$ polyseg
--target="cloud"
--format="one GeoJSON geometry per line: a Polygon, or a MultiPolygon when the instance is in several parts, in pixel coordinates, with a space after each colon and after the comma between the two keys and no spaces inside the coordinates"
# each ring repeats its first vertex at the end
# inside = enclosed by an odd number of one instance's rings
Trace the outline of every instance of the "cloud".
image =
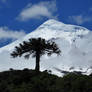
{"type": "Polygon", "coordinates": [[[88,10],[92,11],[92,7],[88,10]]]}
{"type": "Polygon", "coordinates": [[[27,7],[22,10],[17,18],[17,19],[21,21],[25,21],[31,19],[39,19],[43,17],[52,18],[56,18],[55,14],[57,10],[56,3],[56,1],[55,0],[53,1],[41,2],[37,4],[29,4],[26,6],[27,7]]]}
{"type": "Polygon", "coordinates": [[[74,16],[69,16],[69,20],[73,23],[75,23],[79,25],[83,24],[84,23],[92,21],[92,17],[80,15],[76,15],[74,16]]]}
{"type": "Polygon", "coordinates": [[[8,1],[6,0],[1,0],[2,3],[6,3],[8,1]]]}
{"type": "Polygon", "coordinates": [[[26,33],[22,30],[18,31],[14,30],[11,30],[6,27],[0,27],[0,40],[3,39],[14,39],[12,40],[18,39],[24,36],[25,34],[26,33]]]}

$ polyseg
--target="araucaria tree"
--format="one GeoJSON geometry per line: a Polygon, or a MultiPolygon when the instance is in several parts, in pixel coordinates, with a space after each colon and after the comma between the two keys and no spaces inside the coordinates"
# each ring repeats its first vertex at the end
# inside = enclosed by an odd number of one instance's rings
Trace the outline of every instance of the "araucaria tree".
{"type": "Polygon", "coordinates": [[[20,46],[16,46],[15,49],[11,54],[12,57],[15,58],[19,56],[20,57],[23,55],[27,60],[30,56],[31,55],[33,56],[31,57],[36,57],[36,65],[35,70],[38,71],[39,71],[40,67],[40,63],[39,65],[40,61],[40,57],[45,54],[47,54],[49,56],[53,54],[53,53],[57,53],[55,54],[59,55],[61,51],[60,50],[55,42],[49,40],[49,41],[44,40],[46,39],[38,38],[33,38],[29,39],[29,41],[25,41],[21,44],[18,45],[20,46]]]}

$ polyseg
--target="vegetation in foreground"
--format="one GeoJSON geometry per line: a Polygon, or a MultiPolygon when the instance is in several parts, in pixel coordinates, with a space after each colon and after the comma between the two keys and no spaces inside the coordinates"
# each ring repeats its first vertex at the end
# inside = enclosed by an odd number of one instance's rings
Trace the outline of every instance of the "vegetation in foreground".
{"type": "Polygon", "coordinates": [[[58,55],[60,55],[61,52],[56,43],[51,40],[48,41],[42,38],[33,38],[29,39],[29,41],[25,41],[21,44],[20,42],[19,46],[16,46],[15,49],[11,54],[12,57],[14,58],[19,56],[20,58],[23,54],[25,58],[28,59],[29,59],[30,55],[32,55],[32,57],[36,57],[36,65],[35,70],[38,71],[40,70],[40,57],[45,54],[48,54],[46,55],[50,56],[54,53],[58,55]]]}
{"type": "Polygon", "coordinates": [[[34,57],[36,57],[36,65],[35,70],[23,69],[25,70],[16,70],[10,69],[10,71],[1,72],[0,75],[0,92],[92,92],[92,75],[89,76],[80,74],[73,73],[69,73],[63,77],[59,77],[51,74],[52,73],[47,71],[41,72],[40,71],[40,57],[45,54],[49,55],[49,56],[53,54],[54,53],[59,55],[61,52],[56,43],[51,41],[46,41],[45,39],[39,38],[32,38],[31,40],[30,38],[28,42],[25,41],[21,44],[20,42],[19,46],[16,46],[14,51],[11,54],[12,57],[15,58],[19,56],[20,58],[23,54],[24,57],[28,59],[30,56],[31,54],[34,57]]]}
{"type": "Polygon", "coordinates": [[[71,73],[66,75],[63,77],[59,77],[55,75],[53,75],[49,72],[48,71],[38,72],[34,70],[25,69],[23,70],[16,70],[10,69],[12,70],[1,72],[0,75],[0,92],[92,92],[92,77],[90,74],[89,76],[85,75],[71,73]]]}

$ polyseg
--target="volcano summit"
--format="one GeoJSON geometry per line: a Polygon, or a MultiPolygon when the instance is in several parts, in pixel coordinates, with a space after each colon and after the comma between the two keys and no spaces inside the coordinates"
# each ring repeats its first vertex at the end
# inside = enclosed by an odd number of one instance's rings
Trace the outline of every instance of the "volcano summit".
{"type": "Polygon", "coordinates": [[[57,68],[69,71],[74,71],[76,70],[86,72],[84,73],[88,74],[92,72],[92,38],[92,32],[89,30],[83,27],[74,25],[66,24],[63,23],[53,19],[50,19],[41,25],[35,30],[24,37],[19,39],[12,43],[8,45],[1,48],[0,49],[0,71],[6,70],[10,68],[19,69],[28,68],[32,68],[34,69],[35,60],[34,59],[30,57],[30,59],[29,60],[25,60],[23,57],[14,59],[12,58],[11,58],[10,54],[14,49],[15,46],[18,46],[18,44],[24,42],[22,41],[26,41],[30,38],[37,38],[39,37],[47,39],[45,40],[50,40],[50,39],[56,42],[61,50],[62,52],[60,56],[53,55],[50,57],[46,56],[46,55],[41,58],[41,70],[46,70],[44,69],[52,70],[52,72],[58,75],[58,72],[54,70],[53,66],[54,67],[58,67],[57,68]],[[70,68],[73,67],[72,69],[70,68]]]}

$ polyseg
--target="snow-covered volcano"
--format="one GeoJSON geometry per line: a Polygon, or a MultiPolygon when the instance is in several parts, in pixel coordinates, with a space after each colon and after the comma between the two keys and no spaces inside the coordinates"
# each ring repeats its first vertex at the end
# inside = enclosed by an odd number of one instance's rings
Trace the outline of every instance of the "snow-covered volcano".
{"type": "Polygon", "coordinates": [[[66,24],[63,23],[52,19],[50,19],[44,23],[35,30],[24,37],[8,45],[1,48],[0,49],[0,70],[6,70],[10,68],[18,69],[27,68],[34,68],[35,64],[35,59],[31,58],[29,60],[25,60],[22,56],[22,58],[17,58],[15,59],[11,58],[10,54],[14,49],[15,46],[18,46],[19,43],[22,43],[22,41],[27,40],[30,38],[36,37],[34,38],[40,37],[45,38],[47,40],[51,39],[57,43],[62,52],[60,56],[53,55],[50,57],[49,57],[45,55],[42,57],[41,58],[41,70],[46,70],[44,69],[52,70],[53,73],[58,74],[58,72],[54,70],[53,66],[59,68],[63,70],[67,70],[71,71],[76,70],[85,72],[87,69],[87,74],[91,72],[92,64],[92,32],[89,30],[83,27],[74,25],[66,24]],[[72,69],[70,68],[73,67],[72,69]]]}

